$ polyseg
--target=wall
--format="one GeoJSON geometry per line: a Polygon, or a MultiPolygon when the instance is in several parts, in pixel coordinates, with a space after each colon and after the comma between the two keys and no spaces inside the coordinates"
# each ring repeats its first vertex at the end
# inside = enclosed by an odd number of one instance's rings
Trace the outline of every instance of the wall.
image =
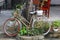
{"type": "Polygon", "coordinates": [[[60,0],[51,0],[51,4],[59,4],[60,6],[60,0]]]}

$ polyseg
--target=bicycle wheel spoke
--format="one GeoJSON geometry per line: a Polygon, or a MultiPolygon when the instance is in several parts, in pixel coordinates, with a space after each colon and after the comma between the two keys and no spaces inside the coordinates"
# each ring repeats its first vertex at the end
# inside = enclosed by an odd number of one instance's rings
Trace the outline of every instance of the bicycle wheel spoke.
{"type": "MultiPolygon", "coordinates": [[[[16,19],[12,20],[10,19],[6,21],[4,25],[4,30],[7,35],[11,35],[12,37],[12,34],[16,34],[18,32],[18,28],[19,24],[18,21],[14,20],[16,19]]],[[[12,19],[13,19],[13,18],[12,17],[12,19]]]]}

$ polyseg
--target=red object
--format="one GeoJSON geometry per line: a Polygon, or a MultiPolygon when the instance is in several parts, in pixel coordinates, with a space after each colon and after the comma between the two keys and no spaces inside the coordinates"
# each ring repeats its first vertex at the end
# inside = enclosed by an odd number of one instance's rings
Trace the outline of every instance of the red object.
{"type": "Polygon", "coordinates": [[[33,0],[33,3],[39,5],[40,1],[39,3],[39,0],[33,0]]]}
{"type": "MultiPolygon", "coordinates": [[[[49,0],[44,2],[44,6],[42,8],[40,6],[39,9],[41,8],[42,9],[47,17],[49,17],[50,5],[50,1],[52,0],[49,0]]],[[[33,0],[33,2],[35,5],[39,5],[40,3],[40,1],[38,0],[33,0]]]]}

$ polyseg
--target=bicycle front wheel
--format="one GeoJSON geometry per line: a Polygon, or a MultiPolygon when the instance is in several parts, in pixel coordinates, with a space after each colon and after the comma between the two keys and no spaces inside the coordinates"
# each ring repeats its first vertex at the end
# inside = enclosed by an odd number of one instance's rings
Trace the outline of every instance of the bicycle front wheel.
{"type": "Polygon", "coordinates": [[[6,20],[3,25],[4,32],[9,36],[15,36],[19,33],[17,32],[20,31],[20,25],[17,19],[13,18],[10,18],[6,20]]]}

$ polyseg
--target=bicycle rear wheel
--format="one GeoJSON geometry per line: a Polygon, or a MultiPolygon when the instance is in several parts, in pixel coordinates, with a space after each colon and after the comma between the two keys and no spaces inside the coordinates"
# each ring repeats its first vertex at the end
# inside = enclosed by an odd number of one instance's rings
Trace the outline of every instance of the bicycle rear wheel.
{"type": "Polygon", "coordinates": [[[9,36],[16,36],[20,30],[20,25],[17,19],[13,18],[10,18],[6,20],[3,25],[4,33],[5,33],[9,36]]]}
{"type": "Polygon", "coordinates": [[[50,26],[51,24],[50,25],[48,21],[41,21],[40,22],[39,21],[37,22],[36,20],[35,21],[34,20],[32,25],[33,25],[33,27],[37,28],[37,29],[40,29],[38,31],[40,30],[40,31],[42,31],[42,35],[44,35],[44,36],[47,35],[50,32],[51,29],[51,26],[50,26]],[[41,29],[43,29],[41,30],[41,29]],[[42,30],[43,30],[43,31],[42,30]]]}

